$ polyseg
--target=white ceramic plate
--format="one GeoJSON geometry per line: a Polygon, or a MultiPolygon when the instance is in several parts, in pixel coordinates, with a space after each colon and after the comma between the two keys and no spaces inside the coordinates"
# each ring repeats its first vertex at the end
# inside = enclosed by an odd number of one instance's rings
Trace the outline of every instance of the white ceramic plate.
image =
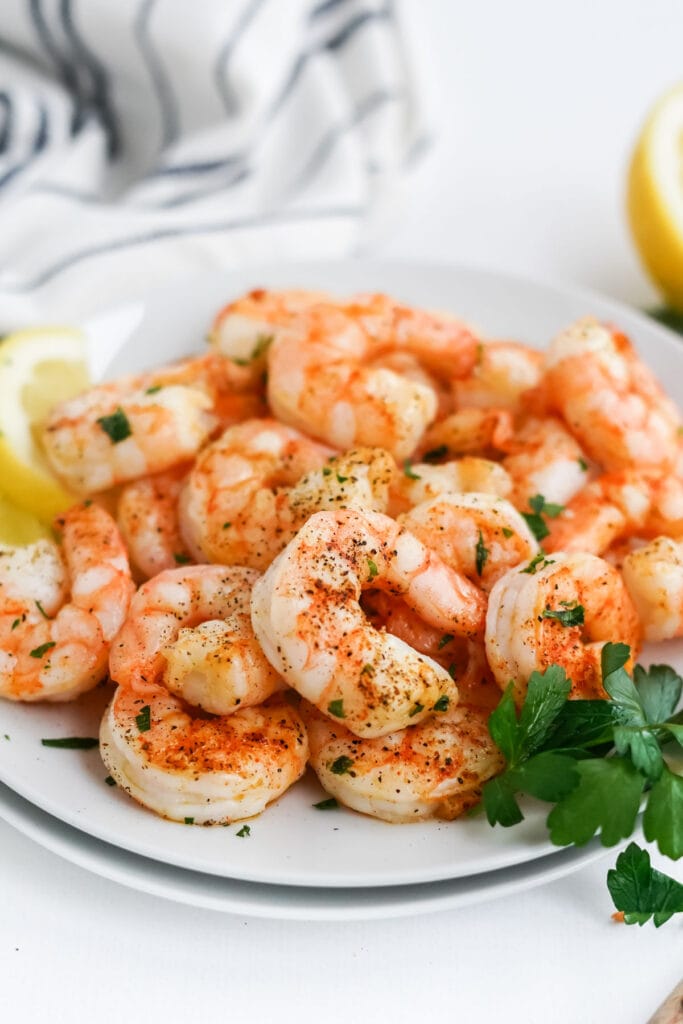
{"type": "MultiPolygon", "coordinates": [[[[118,790],[107,787],[98,753],[42,748],[40,738],[70,735],[97,735],[98,719],[107,694],[100,689],[75,704],[34,707],[4,703],[0,707],[0,779],[19,794],[58,819],[116,847],[171,865],[227,878],[278,885],[350,888],[392,886],[465,878],[530,862],[536,858],[561,855],[547,842],[544,807],[530,804],[525,822],[511,830],[491,829],[481,816],[452,823],[429,822],[402,826],[389,825],[342,809],[324,813],[311,807],[323,794],[314,779],[307,777],[251,824],[250,838],[237,838],[238,827],[205,829],[169,823],[143,810],[118,790]]],[[[629,333],[678,401],[683,402],[683,351],[675,336],[627,308],[572,288],[537,283],[473,269],[358,262],[348,263],[270,267],[188,282],[184,287],[152,294],[147,301],[108,313],[91,323],[93,367],[98,376],[130,372],[201,349],[213,312],[229,298],[255,286],[320,288],[338,292],[385,290],[410,303],[451,310],[475,324],[485,335],[516,338],[540,346],[572,320],[588,313],[616,322],[629,333]]],[[[683,643],[673,643],[651,651],[653,658],[683,667],[683,643]]]]}
{"type": "Polygon", "coordinates": [[[583,850],[571,848],[501,871],[488,872],[464,879],[399,886],[368,887],[347,889],[256,884],[178,868],[142,857],[88,836],[40,810],[0,784],[0,816],[27,836],[61,857],[89,871],[134,889],[189,905],[240,915],[274,919],[336,921],[380,919],[455,909],[497,897],[520,892],[543,883],[554,881],[609,853],[596,840],[583,850]]]}

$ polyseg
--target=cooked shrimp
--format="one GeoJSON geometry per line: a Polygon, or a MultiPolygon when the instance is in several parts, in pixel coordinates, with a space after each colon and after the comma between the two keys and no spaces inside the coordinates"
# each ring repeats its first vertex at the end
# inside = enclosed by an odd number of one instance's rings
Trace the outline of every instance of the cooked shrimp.
{"type": "Polygon", "coordinates": [[[572,682],[571,696],[591,699],[605,697],[601,681],[600,654],[605,642],[624,642],[630,646],[634,659],[640,647],[641,632],[636,610],[618,571],[598,557],[585,553],[556,553],[547,557],[539,555],[526,566],[520,565],[499,579],[490,593],[486,625],[486,649],[490,666],[500,687],[504,689],[512,680],[516,702],[522,703],[529,677],[534,670],[542,671],[554,663],[561,665],[572,682]]]}
{"type": "Polygon", "coordinates": [[[303,711],[309,734],[310,762],[324,789],[345,805],[363,813],[394,823],[418,821],[433,817],[452,820],[480,801],[482,784],[504,768],[504,760],[488,733],[486,713],[472,706],[459,705],[451,709],[444,700],[439,711],[421,724],[377,738],[357,738],[340,723],[333,723],[310,707],[303,711]]]}
{"type": "Polygon", "coordinates": [[[302,776],[306,766],[308,746],[304,725],[296,710],[279,697],[256,708],[245,708],[232,715],[210,718],[196,714],[187,704],[158,686],[142,697],[124,687],[118,688],[103,718],[100,733],[100,754],[113,779],[135,800],[164,817],[189,824],[225,824],[259,814],[302,776]]]}
{"type": "Polygon", "coordinates": [[[683,537],[683,482],[676,477],[651,471],[627,470],[602,475],[577,494],[558,517],[548,521],[550,533],[544,544],[547,551],[586,551],[601,555],[617,543],[633,536],[651,537],[663,534],[674,537],[683,537]]]}
{"type": "Polygon", "coordinates": [[[110,643],[124,621],[134,587],[124,547],[114,522],[104,510],[95,505],[72,507],[55,522],[62,535],[61,551],[48,542],[41,541],[26,548],[4,549],[0,555],[0,695],[19,701],[67,701],[95,686],[106,674],[110,643]]]}
{"type": "Polygon", "coordinates": [[[390,513],[394,516],[414,506],[446,493],[462,493],[474,491],[506,497],[512,488],[511,477],[500,464],[490,460],[469,456],[439,465],[404,462],[403,472],[396,473],[391,490],[390,513]]]}
{"type": "Polygon", "coordinates": [[[348,511],[315,513],[252,590],[252,623],[266,656],[286,681],[326,714],[343,719],[346,726],[361,736],[379,736],[422,720],[442,695],[455,696],[454,684],[447,671],[388,633],[377,632],[367,621],[359,605],[362,590],[370,586],[403,596],[406,602],[428,622],[446,632],[467,636],[481,632],[486,602],[480,590],[452,570],[404,528],[382,514],[348,511]]]}
{"type": "Polygon", "coordinates": [[[164,570],[191,561],[179,529],[178,500],[183,483],[188,471],[187,465],[182,465],[169,471],[132,482],[123,487],[119,495],[116,514],[118,525],[128,549],[131,561],[144,578],[149,578],[164,570]]]}
{"type": "Polygon", "coordinates": [[[202,390],[170,384],[157,391],[146,389],[130,390],[130,382],[101,385],[53,408],[47,420],[43,437],[46,454],[53,469],[71,490],[78,493],[94,493],[105,490],[119,483],[166,470],[193,457],[209,437],[217,422],[211,411],[211,400],[202,390]]]}
{"type": "Polygon", "coordinates": [[[504,409],[491,409],[463,408],[440,420],[427,430],[419,446],[419,451],[423,460],[429,461],[469,454],[487,457],[498,454],[506,450],[508,440],[512,437],[514,426],[511,411],[504,409]]]}
{"type": "Polygon", "coordinates": [[[250,621],[250,592],[259,574],[249,568],[197,565],[164,571],[143,585],[133,599],[128,616],[111,650],[110,673],[114,681],[142,696],[162,685],[192,704],[214,714],[227,715],[242,707],[258,704],[283,685],[264,656],[254,635],[250,621]]]}
{"type": "Polygon", "coordinates": [[[382,449],[357,449],[336,457],[330,449],[273,420],[256,420],[231,428],[200,455],[181,495],[180,506],[181,528],[189,549],[198,560],[266,568],[311,514],[317,510],[353,507],[386,510],[389,485],[396,470],[391,456],[382,449]]]}
{"type": "Polygon", "coordinates": [[[546,355],[544,385],[553,404],[562,414],[588,455],[608,470],[651,467],[672,468],[677,458],[681,420],[675,405],[668,399],[650,369],[641,362],[627,337],[592,318],[584,318],[561,333],[551,344],[546,355]]]}
{"type": "Polygon", "coordinates": [[[519,342],[481,342],[477,349],[477,358],[472,370],[468,376],[454,380],[452,385],[456,408],[461,409],[467,407],[508,409],[514,411],[518,410],[523,394],[538,385],[541,379],[543,356],[541,352],[519,342]]]}
{"type": "Polygon", "coordinates": [[[419,505],[399,517],[399,521],[449,566],[480,586],[485,591],[489,591],[495,582],[511,568],[523,562],[528,562],[539,550],[538,543],[522,516],[508,501],[489,494],[470,493],[466,494],[445,494],[419,505]]]}
{"type": "Polygon", "coordinates": [[[586,484],[588,477],[588,464],[578,443],[562,422],[556,417],[528,417],[515,430],[514,434],[505,444],[507,454],[502,463],[514,483],[510,499],[517,508],[526,508],[529,498],[539,494],[551,503],[565,504],[586,484]]]}
{"type": "Polygon", "coordinates": [[[626,587],[636,607],[643,629],[645,641],[659,641],[683,636],[683,543],[662,535],[645,546],[631,552],[623,559],[622,572],[626,587]]]}

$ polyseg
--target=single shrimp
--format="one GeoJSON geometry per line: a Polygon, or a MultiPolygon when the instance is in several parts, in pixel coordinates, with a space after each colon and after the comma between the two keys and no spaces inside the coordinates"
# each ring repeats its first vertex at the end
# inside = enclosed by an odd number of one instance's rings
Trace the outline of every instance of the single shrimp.
{"type": "Polygon", "coordinates": [[[509,502],[494,495],[475,493],[459,494],[447,493],[419,505],[398,517],[399,522],[451,567],[488,592],[497,580],[511,568],[534,557],[539,551],[538,543],[522,516],[509,502]]]}
{"type": "Polygon", "coordinates": [[[648,544],[630,552],[623,558],[622,571],[624,582],[637,610],[642,625],[645,640],[654,642],[683,636],[683,542],[662,535],[648,544]]]}
{"type": "Polygon", "coordinates": [[[241,567],[195,565],[165,571],[142,585],[133,599],[128,616],[112,647],[110,658],[110,674],[113,680],[138,695],[145,696],[162,685],[191,704],[213,714],[228,715],[240,708],[256,705],[282,687],[281,681],[263,654],[255,637],[250,623],[250,600],[252,588],[259,575],[255,570],[241,567]]]}
{"type": "Polygon", "coordinates": [[[543,542],[547,551],[586,551],[600,556],[618,543],[636,535],[642,538],[651,538],[660,534],[675,537],[683,537],[683,481],[674,476],[653,471],[626,470],[604,474],[591,482],[573,498],[559,516],[548,521],[549,535],[543,542]]]}
{"type": "Polygon", "coordinates": [[[182,532],[189,549],[198,560],[266,568],[313,512],[325,509],[356,507],[384,510],[387,506],[389,485],[395,472],[392,457],[382,449],[357,449],[336,457],[332,450],[273,420],[256,420],[233,427],[201,453],[181,494],[179,509],[182,532]]]}
{"type": "Polygon", "coordinates": [[[446,668],[456,683],[461,700],[468,704],[473,704],[490,711],[500,702],[500,690],[495,682],[487,661],[483,637],[471,638],[459,637],[432,626],[419,617],[402,599],[384,591],[372,590],[363,592],[360,605],[375,629],[383,629],[402,640],[419,653],[426,655],[446,668]]]}
{"type": "Polygon", "coordinates": [[[132,562],[143,578],[147,579],[162,571],[191,561],[181,535],[178,511],[178,499],[188,471],[188,465],[181,465],[163,473],[133,481],[122,488],[118,498],[116,513],[117,523],[127,547],[132,562]]]}
{"type": "Polygon", "coordinates": [[[638,357],[629,338],[592,318],[586,318],[574,324],[554,339],[546,353],[544,386],[555,408],[559,410],[588,455],[607,470],[654,467],[666,470],[674,466],[678,453],[681,418],[675,406],[665,394],[652,372],[638,357]]]}
{"type": "Polygon", "coordinates": [[[20,549],[4,549],[0,556],[0,695],[18,701],[67,701],[94,687],[106,674],[110,644],[124,621],[134,588],[125,549],[113,519],[97,505],[76,505],[55,521],[62,536],[61,550],[45,540],[20,549]]]}
{"type": "Polygon", "coordinates": [[[462,703],[452,709],[444,699],[438,713],[420,724],[376,738],[358,738],[340,723],[332,722],[308,705],[303,712],[309,734],[310,762],[324,789],[345,806],[388,822],[404,823],[434,818],[452,820],[480,801],[483,783],[504,769],[504,760],[490,736],[485,711],[462,703]]]}
{"type": "Polygon", "coordinates": [[[589,465],[580,446],[561,420],[554,416],[538,417],[532,416],[524,419],[505,443],[506,455],[501,463],[514,483],[509,499],[517,508],[526,508],[529,498],[540,494],[550,503],[564,504],[585,486],[588,479],[589,465]]]}
{"type": "Polygon", "coordinates": [[[424,435],[418,449],[421,460],[431,462],[446,458],[454,458],[461,455],[476,455],[488,458],[498,455],[507,449],[507,445],[514,432],[514,420],[511,412],[506,409],[463,408],[452,413],[429,428],[424,435]]]}
{"type": "Polygon", "coordinates": [[[452,679],[443,668],[388,633],[376,631],[366,619],[358,602],[366,587],[385,589],[402,597],[425,620],[440,629],[464,636],[480,634],[485,612],[485,598],[479,589],[449,568],[406,529],[382,514],[349,510],[314,514],[254,587],[252,599],[252,624],[266,656],[286,681],[324,713],[341,719],[356,735],[378,736],[423,720],[442,696],[457,697],[452,679]]]}
{"type": "Polygon", "coordinates": [[[473,407],[484,409],[494,408],[515,411],[519,409],[523,395],[530,389],[537,387],[541,380],[543,356],[540,352],[520,342],[480,342],[477,351],[477,357],[473,368],[468,376],[455,379],[452,384],[453,395],[457,409],[473,407]]]}
{"type": "Polygon", "coordinates": [[[486,626],[486,647],[489,664],[500,687],[504,690],[511,681],[516,702],[522,703],[531,672],[544,670],[551,664],[560,664],[572,682],[571,697],[604,698],[601,677],[600,656],[605,642],[623,642],[629,645],[634,660],[640,648],[641,630],[636,610],[618,571],[597,556],[578,552],[538,556],[527,564],[518,566],[499,579],[490,592],[486,626]]]}
{"type": "Polygon", "coordinates": [[[100,732],[100,752],[105,766],[118,785],[140,804],[169,819],[196,825],[226,824],[259,814],[301,777],[306,767],[308,744],[304,724],[295,709],[281,698],[272,698],[262,706],[244,708],[229,716],[205,717],[163,688],[154,687],[143,697],[120,685],[103,717],[100,732]]]}
{"type": "Polygon", "coordinates": [[[507,497],[512,488],[512,482],[508,473],[500,464],[490,460],[469,456],[438,465],[420,462],[412,463],[407,459],[403,466],[403,472],[396,472],[391,489],[389,511],[392,516],[446,493],[462,493],[474,491],[507,497]]]}

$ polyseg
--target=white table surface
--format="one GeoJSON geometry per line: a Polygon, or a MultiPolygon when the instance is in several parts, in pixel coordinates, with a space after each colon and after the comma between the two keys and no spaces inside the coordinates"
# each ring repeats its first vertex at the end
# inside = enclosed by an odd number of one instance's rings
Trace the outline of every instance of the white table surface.
{"type": "MultiPolygon", "coordinates": [[[[130,891],[71,866],[0,822],[0,1014],[7,1022],[79,1022],[91,1018],[101,1024],[198,1020],[317,1022],[451,1020],[537,1024],[642,1023],[683,973],[682,924],[674,920],[659,931],[614,925],[604,879],[614,855],[560,882],[478,907],[403,920],[338,924],[271,922],[196,910],[130,891]]],[[[412,181],[399,221],[372,250],[373,255],[465,262],[579,282],[635,304],[652,302],[654,295],[640,271],[627,236],[622,209],[625,159],[638,125],[653,97],[682,76],[683,5],[677,0],[576,0],[571,4],[498,0],[408,0],[408,16],[427,45],[439,140],[412,181]]],[[[683,869],[654,856],[656,864],[683,880],[683,869]]]]}

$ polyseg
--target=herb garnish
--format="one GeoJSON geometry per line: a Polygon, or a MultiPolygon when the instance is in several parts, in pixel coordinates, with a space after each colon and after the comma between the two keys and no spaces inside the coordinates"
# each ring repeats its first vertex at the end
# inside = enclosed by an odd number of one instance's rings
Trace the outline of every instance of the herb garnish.
{"type": "Polygon", "coordinates": [[[483,569],[489,556],[489,550],[485,547],[481,530],[478,533],[478,538],[475,550],[476,558],[475,562],[477,574],[481,577],[483,569]]]}
{"type": "Polygon", "coordinates": [[[408,717],[413,717],[418,714],[424,710],[424,705],[418,702],[416,702],[413,706],[408,713],[408,717]]]}
{"type": "Polygon", "coordinates": [[[119,443],[132,435],[132,430],[127,417],[120,405],[111,415],[101,417],[96,420],[97,423],[108,436],[113,444],[119,443]]]}
{"type": "Polygon", "coordinates": [[[547,605],[542,613],[541,618],[546,619],[557,620],[564,626],[570,627],[584,624],[584,607],[575,601],[571,602],[561,601],[562,609],[556,610],[550,609],[547,605]]]}
{"type": "Polygon", "coordinates": [[[343,699],[337,699],[332,701],[328,705],[328,712],[336,717],[340,718],[344,718],[345,716],[343,705],[343,699]]]}
{"type": "Polygon", "coordinates": [[[162,385],[156,385],[146,388],[144,394],[150,395],[157,393],[162,389],[162,385]]]}
{"type": "Polygon", "coordinates": [[[116,781],[110,774],[109,776],[105,777],[104,781],[106,785],[112,787],[116,786],[116,781]]]}
{"type": "Polygon", "coordinates": [[[529,563],[521,572],[528,574],[535,575],[538,569],[546,568],[549,565],[554,564],[555,560],[547,558],[544,553],[540,552],[529,563]]]}
{"type": "Polygon", "coordinates": [[[511,538],[513,536],[514,532],[513,530],[507,527],[502,527],[502,532],[504,537],[507,539],[511,538]]]}
{"type": "Polygon", "coordinates": [[[245,824],[240,829],[236,834],[236,836],[241,838],[248,837],[251,831],[250,826],[245,824]]]}
{"type": "Polygon", "coordinates": [[[556,518],[563,511],[565,506],[559,504],[547,502],[543,495],[538,494],[529,498],[528,502],[531,512],[523,512],[521,513],[531,531],[539,542],[549,535],[549,530],[543,517],[556,518]]]}
{"type": "Polygon", "coordinates": [[[342,755],[329,765],[331,773],[339,775],[348,774],[355,776],[355,773],[350,771],[354,763],[354,760],[345,755],[342,755]]]}
{"type": "Polygon", "coordinates": [[[142,733],[150,730],[151,726],[151,709],[149,705],[145,705],[140,712],[135,718],[136,724],[140,733],[142,733]]]}
{"type": "Polygon", "coordinates": [[[189,825],[195,824],[194,823],[194,817],[185,817],[184,820],[184,824],[189,825]]]}
{"type": "Polygon", "coordinates": [[[441,650],[447,645],[454,639],[454,634],[445,633],[440,639],[438,643],[438,650],[441,650]]]}
{"type": "Polygon", "coordinates": [[[378,568],[374,560],[368,557],[367,562],[369,573],[369,579],[373,579],[374,577],[378,575],[378,568]]]}
{"type": "Polygon", "coordinates": [[[41,744],[46,747],[65,749],[77,749],[86,750],[96,748],[99,744],[99,739],[91,737],[62,737],[64,738],[41,739],[41,744]]]}
{"type": "Polygon", "coordinates": [[[56,646],[56,642],[51,641],[43,644],[37,647],[29,652],[30,656],[34,658],[42,658],[48,651],[56,646]]]}
{"type": "Polygon", "coordinates": [[[338,802],[336,798],[330,797],[312,805],[316,809],[321,810],[325,810],[334,809],[338,807],[338,802]]]}
{"type": "Polygon", "coordinates": [[[432,711],[443,712],[447,711],[450,704],[450,698],[446,695],[442,695],[438,699],[433,706],[432,711]]]}
{"type": "Polygon", "coordinates": [[[415,473],[412,468],[412,464],[410,459],[406,458],[403,463],[404,475],[408,478],[412,480],[420,480],[421,476],[415,473]]]}
{"type": "Polygon", "coordinates": [[[35,603],[38,610],[45,619],[50,619],[53,618],[46,613],[42,604],[39,600],[36,600],[35,603]]]}
{"type": "Polygon", "coordinates": [[[174,560],[177,565],[184,565],[189,564],[191,560],[190,556],[184,553],[180,552],[174,552],[173,556],[174,560]]]}
{"type": "MultiPolygon", "coordinates": [[[[635,667],[633,679],[625,669],[631,651],[626,644],[606,644],[601,653],[603,684],[608,700],[568,700],[570,685],[562,668],[553,664],[543,673],[532,673],[520,714],[515,710],[511,683],[489,721],[490,733],[507,760],[505,772],[484,784],[484,807],[490,824],[513,825],[524,817],[515,795],[520,791],[554,804],[547,820],[551,841],[557,845],[584,845],[598,832],[603,845],[611,846],[632,835],[644,795],[643,831],[647,840],[656,843],[661,853],[676,860],[683,855],[683,777],[674,773],[663,760],[662,746],[674,742],[683,747],[683,713],[674,714],[683,688],[683,680],[668,666],[635,667]]],[[[611,893],[628,923],[642,923],[651,917],[660,925],[679,909],[677,884],[651,869],[648,855],[632,843],[609,876],[611,893]]]]}
{"type": "Polygon", "coordinates": [[[425,453],[422,457],[423,461],[430,463],[435,462],[449,454],[449,448],[445,445],[441,445],[425,453]]]}

